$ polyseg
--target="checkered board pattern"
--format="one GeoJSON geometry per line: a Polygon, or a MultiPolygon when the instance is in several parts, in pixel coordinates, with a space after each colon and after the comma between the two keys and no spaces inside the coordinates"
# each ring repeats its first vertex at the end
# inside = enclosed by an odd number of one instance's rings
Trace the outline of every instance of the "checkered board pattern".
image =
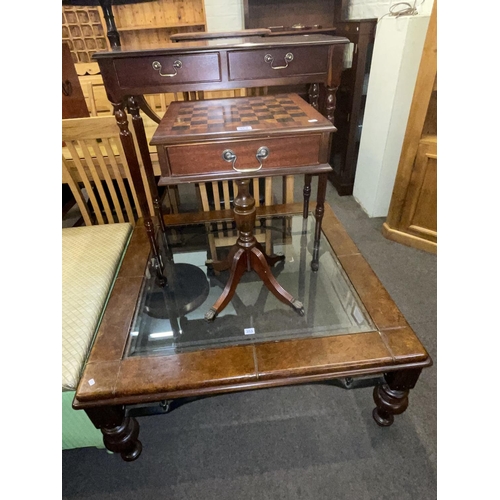
{"type": "Polygon", "coordinates": [[[240,131],[298,127],[309,126],[317,120],[309,120],[310,116],[302,108],[310,106],[298,96],[283,95],[285,96],[269,96],[184,102],[178,104],[172,114],[167,133],[174,135],[194,133],[200,134],[215,132],[240,131]]]}

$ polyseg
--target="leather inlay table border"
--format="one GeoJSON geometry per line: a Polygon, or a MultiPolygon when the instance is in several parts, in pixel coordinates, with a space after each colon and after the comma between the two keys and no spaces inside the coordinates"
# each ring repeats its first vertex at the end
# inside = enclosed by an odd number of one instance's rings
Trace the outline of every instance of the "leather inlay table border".
{"type": "MultiPolygon", "coordinates": [[[[102,430],[106,447],[112,451],[120,453],[125,460],[135,460],[141,452],[138,421],[131,415],[130,405],[143,405],[154,402],[168,402],[165,413],[193,397],[202,397],[238,391],[321,381],[342,381],[343,387],[356,386],[356,380],[369,379],[374,387],[375,410],[373,415],[378,425],[392,425],[394,415],[404,412],[408,404],[408,393],[415,385],[422,369],[431,365],[432,360],[381,283],[328,205],[324,205],[323,232],[376,327],[373,331],[354,334],[287,340],[209,349],[163,356],[125,357],[125,351],[142,280],[146,272],[150,250],[147,238],[140,220],[134,231],[76,393],[73,408],[85,410],[96,427],[102,430]]],[[[165,216],[164,221],[167,226],[173,225],[232,220],[232,210],[165,216]]],[[[302,213],[302,203],[257,207],[257,217],[274,215],[302,213]]]]}

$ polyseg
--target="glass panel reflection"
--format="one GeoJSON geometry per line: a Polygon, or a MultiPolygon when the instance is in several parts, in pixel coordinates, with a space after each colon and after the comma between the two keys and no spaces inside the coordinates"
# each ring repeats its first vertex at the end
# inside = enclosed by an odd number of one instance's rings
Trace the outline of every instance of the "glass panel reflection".
{"type": "Polygon", "coordinates": [[[273,275],[284,288],[305,305],[305,316],[300,316],[290,307],[279,301],[265,286],[254,271],[246,272],[238,285],[232,300],[213,322],[204,321],[204,314],[220,296],[229,276],[229,271],[217,273],[210,268],[209,260],[222,260],[236,241],[237,234],[232,222],[224,222],[173,227],[168,228],[168,239],[171,255],[170,260],[163,248],[170,287],[163,289],[157,287],[150,273],[145,277],[132,325],[126,356],[149,355],[167,355],[195,350],[276,340],[367,332],[375,329],[367,313],[324,236],[321,237],[319,271],[315,273],[311,271],[315,220],[312,214],[305,221],[301,215],[270,217],[257,220],[255,235],[268,254],[283,253],[286,258],[272,268],[273,275]]]}

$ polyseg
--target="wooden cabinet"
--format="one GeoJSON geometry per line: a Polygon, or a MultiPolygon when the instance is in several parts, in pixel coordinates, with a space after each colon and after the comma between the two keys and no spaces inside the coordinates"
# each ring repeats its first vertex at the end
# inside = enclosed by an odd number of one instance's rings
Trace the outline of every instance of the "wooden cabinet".
{"type": "MultiPolygon", "coordinates": [[[[298,2],[294,0],[244,0],[245,16],[245,28],[270,28],[272,33],[268,36],[297,33],[306,34],[320,32],[347,37],[351,43],[345,54],[341,83],[336,94],[336,106],[334,114],[334,122],[338,130],[333,139],[331,155],[329,160],[332,170],[328,177],[340,195],[352,195],[353,189],[369,76],[377,19],[354,20],[350,21],[345,19],[349,1],[345,0],[313,0],[306,2],[298,2]]],[[[294,91],[307,98],[308,90],[296,88],[287,91],[294,91]]]]}
{"type": "Polygon", "coordinates": [[[425,42],[414,93],[390,206],[388,216],[382,230],[386,238],[433,253],[437,252],[437,114],[437,79],[436,0],[433,7],[425,42]]]}
{"type": "Polygon", "coordinates": [[[361,136],[364,112],[377,22],[376,19],[336,22],[336,35],[348,38],[351,43],[346,53],[340,86],[337,92],[337,103],[334,115],[335,124],[339,132],[334,137],[330,163],[333,169],[328,177],[340,195],[352,195],[361,136]]]}

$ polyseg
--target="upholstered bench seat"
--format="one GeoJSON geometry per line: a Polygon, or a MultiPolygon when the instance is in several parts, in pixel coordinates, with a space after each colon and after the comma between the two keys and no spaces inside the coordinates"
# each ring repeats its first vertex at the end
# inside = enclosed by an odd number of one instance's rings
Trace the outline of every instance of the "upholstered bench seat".
{"type": "Polygon", "coordinates": [[[82,420],[86,426],[92,426],[83,412],[77,412],[71,408],[71,401],[79,381],[94,336],[105,308],[109,294],[113,284],[132,231],[132,226],[128,223],[113,224],[62,229],[62,380],[63,402],[63,449],[81,446],[82,439],[73,439],[82,420]]]}

